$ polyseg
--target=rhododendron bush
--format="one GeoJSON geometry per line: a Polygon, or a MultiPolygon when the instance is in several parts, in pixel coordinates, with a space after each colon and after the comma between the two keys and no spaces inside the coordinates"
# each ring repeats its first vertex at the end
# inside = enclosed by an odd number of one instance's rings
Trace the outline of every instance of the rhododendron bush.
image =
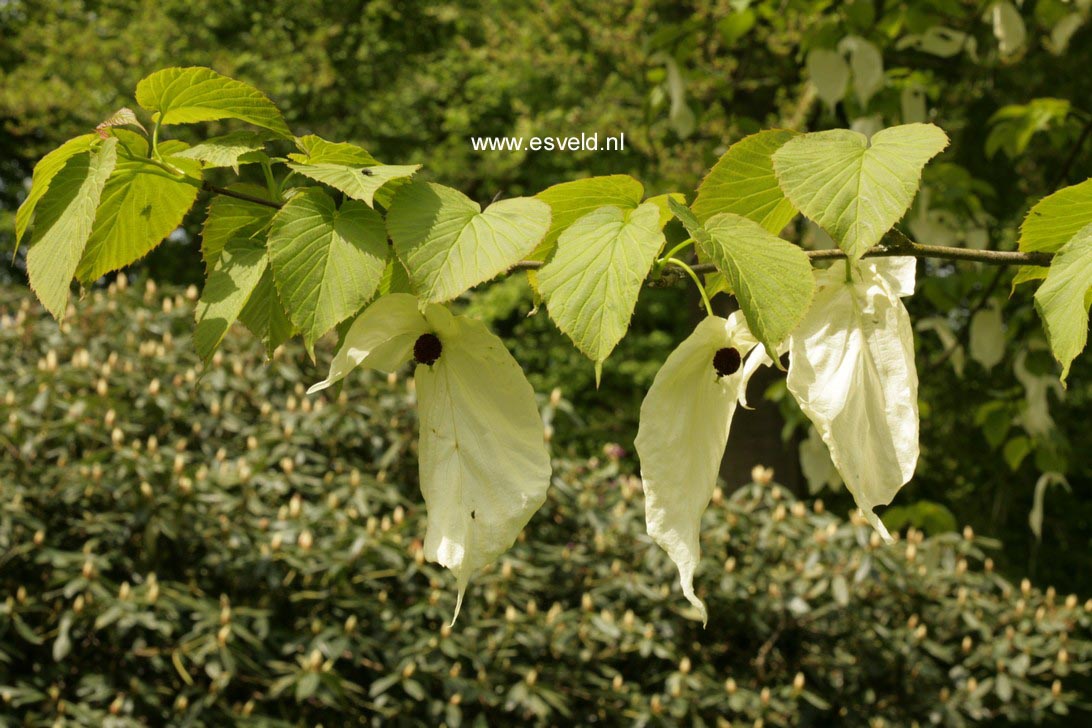
{"type": "Polygon", "coordinates": [[[420,486],[428,513],[423,556],[452,570],[460,606],[471,576],[504,554],[549,494],[551,460],[532,389],[515,359],[481,321],[453,314],[448,305],[478,285],[502,275],[528,275],[542,310],[588,359],[598,381],[604,362],[627,333],[640,290],[647,281],[691,280],[708,314],[663,365],[644,401],[636,444],[646,498],[647,530],[678,567],[684,594],[704,621],[709,616],[694,587],[702,516],[712,496],[721,457],[732,457],[732,415],[747,402],[747,381],[761,366],[785,369],[788,390],[815,429],[840,478],[881,538],[891,540],[874,509],[889,504],[915,471],[918,454],[918,381],[911,320],[901,299],[913,295],[918,258],[932,257],[1022,267],[1016,283],[1039,285],[1034,299],[1063,383],[1086,342],[1092,287],[1092,180],[1060,190],[1036,204],[1021,229],[1018,251],[956,249],[913,242],[895,227],[914,202],[924,167],[949,145],[945,131],[927,122],[892,126],[870,136],[845,129],[803,134],[779,129],[758,132],[733,144],[696,189],[646,197],[641,182],[621,174],[560,183],[533,196],[502,199],[483,207],[459,191],[425,179],[419,164],[384,164],[358,145],[293,134],[275,105],[259,90],[205,68],[167,68],[144,78],[135,91],[141,114],[126,108],[42,158],[15,221],[17,241],[26,240],[28,280],[44,307],[60,321],[69,314],[72,279],[85,286],[140,259],[176,229],[202,190],[213,193],[201,241],[208,276],[195,312],[194,345],[207,363],[238,320],[272,352],[295,335],[313,357],[316,340],[335,331],[339,341],[327,379],[311,388],[355,384],[355,367],[398,373],[413,360],[420,428],[420,486]],[[778,235],[799,214],[827,232],[836,248],[810,251],[778,235]],[[174,125],[235,119],[240,129],[192,145],[166,136],[174,125]],[[212,184],[210,171],[257,170],[265,183],[212,184]],[[712,296],[730,295],[740,311],[725,319],[713,315],[712,296]]]}

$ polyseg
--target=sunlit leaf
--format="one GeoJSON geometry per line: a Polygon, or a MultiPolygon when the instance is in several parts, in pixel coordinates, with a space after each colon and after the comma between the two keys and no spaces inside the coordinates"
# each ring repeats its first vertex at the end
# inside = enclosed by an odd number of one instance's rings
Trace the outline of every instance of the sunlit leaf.
{"type": "Polygon", "coordinates": [[[930,124],[910,124],[884,129],[873,136],[870,143],[863,134],[847,130],[833,130],[797,136],[784,144],[773,156],[774,168],[784,192],[800,211],[823,227],[854,261],[877,242],[907,211],[917,191],[924,164],[946,147],[949,138],[939,128],[930,124]]]}
{"type": "Polygon", "coordinates": [[[1035,293],[1035,307],[1042,319],[1052,353],[1062,366],[1060,378],[1064,384],[1068,375],[1071,363],[1086,347],[1089,322],[1089,308],[1092,303],[1092,222],[1080,230],[1059,250],[1051,264],[1044,282],[1035,293]]]}
{"type": "Polygon", "coordinates": [[[228,118],[238,119],[270,130],[282,136],[290,136],[290,132],[279,110],[266,96],[251,85],[224,76],[208,68],[200,67],[175,68],[162,69],[146,77],[136,86],[136,100],[146,110],[157,113],[160,123],[167,125],[210,121],[228,118]]]}
{"type": "Polygon", "coordinates": [[[398,256],[405,265],[415,289],[423,300],[433,302],[447,301],[509,269],[533,250],[547,232],[550,224],[550,209],[547,204],[533,198],[516,198],[495,202],[483,211],[478,204],[457,190],[433,183],[415,182],[400,189],[395,196],[387,217],[387,228],[398,256]]]}
{"type": "Polygon", "coordinates": [[[303,333],[305,345],[310,349],[315,341],[341,321],[355,313],[372,298],[380,281],[389,253],[382,218],[370,208],[354,200],[346,200],[339,209],[333,200],[320,189],[312,188],[293,197],[273,218],[268,237],[273,276],[278,291],[292,322],[303,333]]]}
{"type": "Polygon", "coordinates": [[[608,205],[585,215],[567,228],[559,238],[554,256],[538,273],[539,288],[552,320],[596,366],[597,378],[603,362],[626,333],[641,287],[665,241],[659,222],[660,214],[657,205],[644,203],[632,211],[608,205]]]}
{"type": "Polygon", "coordinates": [[[117,157],[117,139],[106,139],[97,149],[73,154],[50,178],[48,190],[36,202],[32,243],[27,255],[27,268],[30,285],[47,310],[58,320],[62,318],[67,307],[71,284],[88,240],[92,233],[96,210],[109,177],[115,168],[117,157]]]}

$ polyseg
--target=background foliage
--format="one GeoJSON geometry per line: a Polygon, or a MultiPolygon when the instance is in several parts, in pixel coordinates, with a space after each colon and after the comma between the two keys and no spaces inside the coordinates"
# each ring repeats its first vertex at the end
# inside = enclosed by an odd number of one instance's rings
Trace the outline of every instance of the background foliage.
{"type": "MultiPolygon", "coordinates": [[[[164,65],[204,64],[257,85],[275,99],[296,132],[356,141],[391,163],[428,162],[428,174],[484,203],[498,193],[511,197],[588,174],[633,173],[650,193],[688,191],[731,142],[762,127],[789,126],[805,131],[848,126],[866,131],[920,118],[935,122],[953,138],[952,146],[927,170],[922,193],[903,226],[925,243],[1014,249],[1017,223],[1036,199],[1092,175],[1088,0],[1042,0],[1020,4],[939,0],[909,3],[811,0],[540,4],[301,0],[266,2],[260,12],[243,0],[142,3],[134,0],[11,0],[0,4],[0,246],[10,250],[12,217],[36,160],[63,140],[93,128],[109,111],[127,103],[137,79],[164,65]],[[574,130],[627,135],[627,153],[525,154],[472,152],[469,135],[559,134],[574,130]],[[880,52],[883,74],[876,86],[874,64],[853,65],[864,40],[880,52]]],[[[1011,270],[922,262],[919,291],[908,303],[915,321],[922,386],[922,461],[888,517],[938,534],[964,523],[1003,541],[996,567],[1015,581],[1025,575],[1086,596],[1092,592],[1087,556],[1092,545],[1090,379],[1089,357],[1077,359],[1066,392],[1052,384],[1058,370],[1045,351],[1028,291],[1009,294],[1011,270]],[[1003,315],[1003,358],[989,366],[975,352],[975,317],[996,308],[1003,315]],[[1038,485],[1065,478],[1070,487],[1044,486],[1042,539],[1028,525],[1038,485]]],[[[633,329],[605,366],[603,388],[594,389],[592,367],[537,314],[524,281],[512,278],[477,295],[466,305],[502,333],[538,392],[564,391],[552,423],[555,449],[581,460],[599,454],[605,442],[622,443],[620,468],[627,472],[639,401],[663,359],[689,328],[696,306],[674,291],[644,290],[633,329]]],[[[775,458],[786,486],[801,496],[809,487],[795,462],[807,425],[778,381],[770,381],[767,404],[735,427],[743,451],[775,458]]],[[[193,241],[203,216],[198,210],[179,233],[138,265],[157,280],[195,283],[204,269],[193,241]]],[[[158,377],[163,389],[185,366],[151,373],[134,361],[134,392],[158,377]]],[[[410,503],[417,503],[410,467],[388,474],[410,503]]],[[[285,352],[270,368],[270,383],[294,370],[300,353],[285,352]]],[[[4,280],[22,280],[22,254],[2,257],[4,280]]],[[[830,244],[802,224],[786,233],[810,246],[830,244]]],[[[36,337],[7,339],[0,355],[15,358],[36,337]]],[[[841,491],[823,493],[832,511],[844,512],[850,501],[841,491]]],[[[175,354],[187,357],[190,345],[179,317],[175,354]]],[[[337,431],[356,442],[372,442],[356,424],[337,431]]],[[[187,393],[211,397],[212,372],[187,393]]],[[[71,352],[54,327],[49,346],[71,352]]],[[[106,509],[101,518],[124,523],[129,516],[106,509]]],[[[397,406],[393,391],[370,408],[397,406]]],[[[149,394],[147,406],[140,418],[160,412],[149,394]]],[[[14,287],[10,307],[30,293],[14,287]]],[[[40,396],[30,383],[18,396],[40,396]]],[[[285,456],[270,448],[268,463],[285,456]]]]}
{"type": "Polygon", "coordinates": [[[869,525],[803,502],[765,476],[729,496],[718,492],[705,523],[707,548],[698,580],[712,617],[705,631],[675,587],[674,567],[645,534],[640,486],[628,462],[614,457],[557,461],[549,502],[514,549],[473,583],[457,627],[447,627],[455,600],[451,577],[422,558],[423,510],[416,490],[415,419],[411,381],[363,376],[336,399],[301,397],[313,374],[295,345],[267,367],[257,345],[232,346],[198,379],[198,360],[181,334],[191,326],[192,302],[175,289],[94,293],[63,332],[19,294],[0,299],[0,347],[7,376],[0,394],[10,413],[0,427],[0,594],[0,725],[76,725],[304,725],[373,722],[483,724],[507,717],[547,724],[596,718],[611,724],[714,723],[725,718],[769,725],[906,725],[913,721],[957,725],[994,717],[1022,721],[1068,715],[1081,701],[1092,665],[1092,602],[1010,581],[995,571],[996,542],[965,531],[926,538],[914,529],[896,546],[883,547],[869,525]]]}

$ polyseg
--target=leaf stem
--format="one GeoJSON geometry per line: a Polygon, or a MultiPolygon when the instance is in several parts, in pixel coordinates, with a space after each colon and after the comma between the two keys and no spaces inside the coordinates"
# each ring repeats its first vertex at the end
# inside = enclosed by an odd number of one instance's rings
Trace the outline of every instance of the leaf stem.
{"type": "Polygon", "coordinates": [[[708,315],[712,316],[714,315],[709,297],[703,285],[694,270],[689,265],[676,258],[668,257],[663,260],[666,265],[673,265],[681,269],[687,273],[693,281],[697,287],[708,315]]]}
{"type": "Polygon", "coordinates": [[[159,160],[160,158],[158,147],[158,140],[161,123],[159,117],[157,116],[154,123],[150,151],[150,159],[159,160]]]}
{"type": "Polygon", "coordinates": [[[678,252],[687,246],[692,244],[695,242],[693,236],[688,238],[672,248],[669,252],[662,256],[661,261],[664,262],[668,259],[674,258],[678,252]]]}
{"type": "Polygon", "coordinates": [[[251,195],[215,185],[205,180],[202,184],[202,188],[213,193],[233,198],[276,209],[283,207],[280,203],[267,199],[251,195]]]}
{"type": "Polygon", "coordinates": [[[276,199],[280,197],[281,189],[274,176],[269,158],[265,158],[261,160],[261,165],[269,193],[272,199],[276,199]]]}

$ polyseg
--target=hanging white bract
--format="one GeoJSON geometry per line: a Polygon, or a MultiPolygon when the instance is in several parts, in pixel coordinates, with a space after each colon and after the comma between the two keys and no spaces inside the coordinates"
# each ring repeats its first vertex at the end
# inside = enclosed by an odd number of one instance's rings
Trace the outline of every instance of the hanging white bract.
{"type": "Polygon", "coordinates": [[[913,474],[919,454],[918,431],[917,379],[911,321],[899,297],[913,294],[916,261],[912,258],[873,258],[853,265],[851,280],[847,280],[845,264],[840,263],[816,274],[817,290],[811,310],[790,337],[790,361],[787,386],[828,447],[832,459],[858,506],[885,540],[892,540],[873,508],[888,503],[913,474]]]}
{"type": "Polygon", "coordinates": [[[641,408],[639,430],[635,442],[646,500],[646,521],[648,533],[667,553],[679,570],[683,593],[707,622],[706,605],[694,594],[693,576],[700,559],[699,535],[702,516],[712,496],[733,417],[738,403],[746,405],[745,386],[759,365],[770,362],[747,327],[743,314],[736,312],[727,319],[713,316],[705,318],[668,358],[657,374],[641,408]]]}
{"type": "Polygon", "coordinates": [[[458,597],[453,620],[457,617],[470,576],[506,551],[545,499],[552,469],[544,438],[544,429],[531,387],[521,369],[499,339],[477,320],[452,314],[443,306],[429,303],[421,313],[418,300],[409,294],[391,294],[376,301],[355,319],[334,359],[327,379],[309,388],[313,393],[331,385],[359,365],[391,373],[414,357],[420,428],[419,464],[421,487],[427,509],[425,556],[451,570],[457,579],[458,597]]]}

